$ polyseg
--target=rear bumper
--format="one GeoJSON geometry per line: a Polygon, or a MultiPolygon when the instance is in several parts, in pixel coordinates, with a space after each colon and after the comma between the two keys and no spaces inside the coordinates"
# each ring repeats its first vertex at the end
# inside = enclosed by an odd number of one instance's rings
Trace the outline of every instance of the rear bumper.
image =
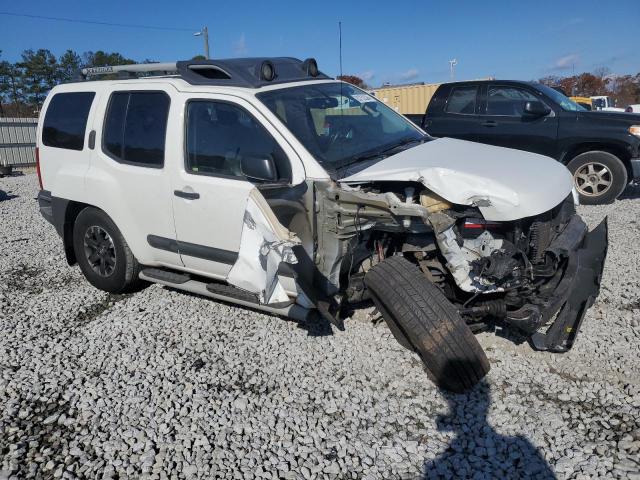
{"type": "Polygon", "coordinates": [[[564,352],[571,348],[579,331],[582,321],[587,310],[594,302],[599,292],[601,278],[608,247],[608,234],[607,217],[590,233],[581,218],[575,215],[564,230],[552,243],[547,250],[547,254],[552,255],[560,262],[565,263],[563,272],[540,288],[540,301],[533,304],[528,304],[516,311],[507,313],[506,322],[531,335],[531,342],[537,350],[564,352]]]}
{"type": "Polygon", "coordinates": [[[632,173],[632,179],[640,179],[640,157],[636,158],[632,158],[630,161],[632,173]]]}

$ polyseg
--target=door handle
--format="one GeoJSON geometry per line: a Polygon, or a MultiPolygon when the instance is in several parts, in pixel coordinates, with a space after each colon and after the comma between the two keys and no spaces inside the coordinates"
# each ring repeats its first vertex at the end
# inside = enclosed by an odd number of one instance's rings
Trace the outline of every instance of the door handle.
{"type": "Polygon", "coordinates": [[[187,192],[179,190],[174,190],[174,195],[181,198],[192,200],[198,199],[200,198],[200,194],[195,192],[187,192]]]}
{"type": "Polygon", "coordinates": [[[492,120],[488,120],[481,123],[482,126],[489,127],[494,127],[498,126],[498,124],[497,122],[492,120]]]}

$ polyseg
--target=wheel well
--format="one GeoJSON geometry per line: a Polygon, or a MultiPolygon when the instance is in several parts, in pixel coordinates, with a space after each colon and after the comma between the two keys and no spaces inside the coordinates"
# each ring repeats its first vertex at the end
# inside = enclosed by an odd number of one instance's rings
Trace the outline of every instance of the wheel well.
{"type": "Polygon", "coordinates": [[[573,147],[564,155],[562,162],[566,165],[574,158],[580,154],[592,151],[603,151],[614,155],[621,160],[627,170],[628,178],[632,178],[633,174],[632,175],[631,165],[629,161],[631,157],[628,151],[624,148],[616,145],[599,143],[587,143],[583,144],[580,144],[573,147]]]}
{"type": "Polygon", "coordinates": [[[78,215],[84,209],[92,206],[81,202],[69,201],[65,209],[62,236],[66,259],[69,265],[75,265],[77,262],[73,245],[73,228],[78,215]]]}

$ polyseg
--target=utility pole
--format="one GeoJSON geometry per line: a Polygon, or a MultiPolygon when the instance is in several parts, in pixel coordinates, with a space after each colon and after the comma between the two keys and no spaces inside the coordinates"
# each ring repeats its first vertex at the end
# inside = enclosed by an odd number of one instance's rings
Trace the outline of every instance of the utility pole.
{"type": "Polygon", "coordinates": [[[208,27],[204,26],[201,31],[194,33],[194,36],[202,36],[204,41],[204,53],[205,59],[209,59],[210,57],[209,46],[208,27]]]}
{"type": "Polygon", "coordinates": [[[458,64],[457,59],[453,59],[449,61],[450,65],[450,78],[452,82],[455,78],[455,72],[454,67],[458,64]]]}

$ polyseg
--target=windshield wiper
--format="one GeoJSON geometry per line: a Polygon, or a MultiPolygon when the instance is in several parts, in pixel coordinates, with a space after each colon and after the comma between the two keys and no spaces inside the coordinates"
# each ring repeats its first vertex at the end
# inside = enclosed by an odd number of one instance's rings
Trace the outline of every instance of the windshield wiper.
{"type": "Polygon", "coordinates": [[[352,160],[337,167],[337,169],[342,169],[365,160],[369,160],[380,157],[385,158],[388,154],[390,152],[396,149],[409,144],[418,142],[423,143],[427,137],[416,138],[412,137],[403,139],[389,146],[384,147],[381,149],[370,150],[363,153],[352,158],[352,160]]]}
{"type": "Polygon", "coordinates": [[[386,153],[388,152],[409,144],[419,142],[419,143],[423,143],[424,142],[426,137],[416,138],[410,137],[412,138],[406,138],[401,140],[397,143],[383,150],[382,149],[382,153],[386,153]]]}

